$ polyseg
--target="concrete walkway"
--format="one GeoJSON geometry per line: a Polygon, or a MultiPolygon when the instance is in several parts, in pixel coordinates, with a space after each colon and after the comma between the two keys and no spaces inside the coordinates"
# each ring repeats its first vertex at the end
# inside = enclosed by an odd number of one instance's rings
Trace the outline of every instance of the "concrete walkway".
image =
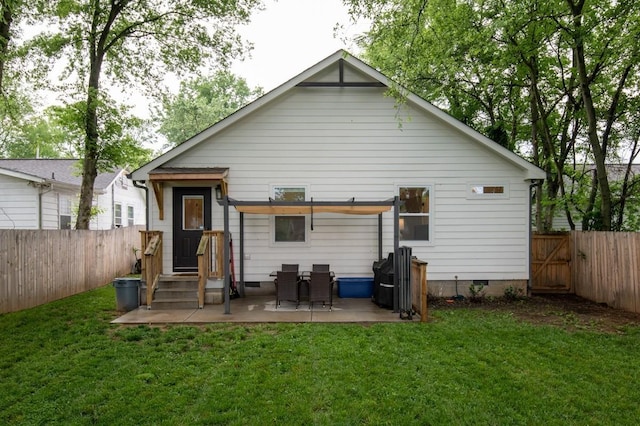
{"type": "MultiPolygon", "coordinates": [[[[282,301],[280,306],[276,309],[275,289],[267,284],[261,284],[261,287],[246,287],[245,292],[245,297],[231,300],[231,314],[224,314],[224,305],[207,305],[202,309],[174,310],[149,310],[144,306],[129,312],[111,322],[117,324],[159,324],[180,323],[193,324],[223,322],[256,323],[273,322],[312,322],[337,323],[360,322],[403,322],[398,313],[379,307],[368,298],[340,298],[334,295],[333,302],[333,308],[330,312],[328,304],[324,307],[319,303],[315,303],[311,309],[308,302],[301,301],[299,307],[295,309],[295,303],[282,301]]],[[[419,321],[419,316],[415,316],[412,321],[419,321]]]]}

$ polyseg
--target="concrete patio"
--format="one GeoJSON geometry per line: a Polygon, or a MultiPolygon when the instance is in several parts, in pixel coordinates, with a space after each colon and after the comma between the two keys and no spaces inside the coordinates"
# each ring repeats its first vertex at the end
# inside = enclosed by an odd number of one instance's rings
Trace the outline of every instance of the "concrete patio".
{"type": "MultiPolygon", "coordinates": [[[[202,309],[172,310],[149,310],[144,306],[126,313],[112,322],[114,324],[167,324],[172,323],[195,324],[222,322],[238,323],[315,322],[329,323],[368,322],[401,322],[406,320],[401,319],[399,314],[388,309],[380,308],[368,298],[339,298],[335,293],[333,299],[333,309],[329,311],[329,306],[316,303],[310,308],[308,302],[302,300],[296,310],[295,303],[282,301],[280,306],[276,309],[275,289],[272,283],[264,282],[258,287],[245,287],[245,297],[231,300],[231,314],[224,314],[224,305],[207,305],[202,309]]],[[[419,316],[415,315],[412,321],[420,321],[419,316]]]]}

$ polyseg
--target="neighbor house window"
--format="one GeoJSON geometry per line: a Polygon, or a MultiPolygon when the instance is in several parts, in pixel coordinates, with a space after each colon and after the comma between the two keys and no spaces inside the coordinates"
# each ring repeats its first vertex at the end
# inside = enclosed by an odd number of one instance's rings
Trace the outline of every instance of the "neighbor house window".
{"type": "MultiPolygon", "coordinates": [[[[298,243],[306,242],[306,217],[303,215],[276,215],[274,218],[274,242],[279,243],[289,242],[298,243]]],[[[273,188],[273,197],[275,201],[306,201],[306,187],[293,187],[277,186],[273,188]]]]}
{"type": "Polygon", "coordinates": [[[117,202],[114,206],[114,224],[117,228],[118,227],[122,226],[122,205],[118,203],[117,202]]]}
{"type": "Polygon", "coordinates": [[[71,198],[67,196],[61,195],[59,199],[59,223],[60,229],[71,229],[72,211],[72,205],[71,198]]]}
{"type": "Polygon", "coordinates": [[[469,184],[468,187],[468,198],[508,198],[508,186],[500,184],[491,184],[487,185],[483,184],[469,184]]]}
{"type": "Polygon", "coordinates": [[[399,227],[401,240],[418,241],[430,241],[430,186],[422,186],[408,187],[399,187],[399,227]]]}
{"type": "Polygon", "coordinates": [[[127,212],[128,226],[133,226],[134,224],[134,207],[132,206],[128,206],[127,208],[127,212]]]}

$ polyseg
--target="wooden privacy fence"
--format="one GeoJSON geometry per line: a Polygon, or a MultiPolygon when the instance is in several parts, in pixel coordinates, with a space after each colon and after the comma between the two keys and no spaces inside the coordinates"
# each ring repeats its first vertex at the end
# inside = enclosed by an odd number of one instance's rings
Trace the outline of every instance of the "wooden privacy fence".
{"type": "Polygon", "coordinates": [[[640,233],[583,231],[574,231],[565,233],[545,234],[535,234],[532,241],[531,290],[535,293],[573,293],[586,299],[630,312],[640,313],[640,233]]]}
{"type": "Polygon", "coordinates": [[[139,249],[141,227],[136,226],[102,231],[48,230],[0,230],[0,313],[16,311],[32,307],[96,288],[104,285],[118,276],[128,274],[135,260],[134,248],[139,249]]]}
{"type": "Polygon", "coordinates": [[[638,257],[640,253],[640,233],[618,232],[589,232],[575,231],[571,233],[573,241],[573,278],[575,294],[598,303],[605,303],[609,306],[631,312],[640,313],[640,261],[638,257]]]}

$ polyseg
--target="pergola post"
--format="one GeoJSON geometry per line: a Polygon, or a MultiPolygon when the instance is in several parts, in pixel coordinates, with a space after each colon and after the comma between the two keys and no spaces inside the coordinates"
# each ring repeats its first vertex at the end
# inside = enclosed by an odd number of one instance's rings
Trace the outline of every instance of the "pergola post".
{"type": "Polygon", "coordinates": [[[231,278],[230,273],[230,248],[229,213],[229,197],[225,196],[223,200],[224,214],[224,314],[230,314],[230,282],[231,278]]]}
{"type": "Polygon", "coordinates": [[[399,312],[399,244],[399,197],[395,195],[394,200],[394,249],[394,287],[393,291],[394,297],[394,307],[393,305],[394,312],[399,312]]]}

